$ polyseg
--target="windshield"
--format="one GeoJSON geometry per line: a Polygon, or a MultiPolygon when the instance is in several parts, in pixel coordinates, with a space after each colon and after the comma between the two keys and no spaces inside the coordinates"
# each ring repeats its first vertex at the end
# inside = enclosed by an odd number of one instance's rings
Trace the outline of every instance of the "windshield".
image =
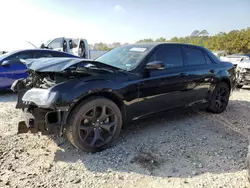
{"type": "Polygon", "coordinates": [[[134,69],[141,61],[149,51],[152,48],[147,47],[133,46],[129,45],[131,46],[122,46],[114,49],[108,52],[101,56],[96,59],[95,60],[121,69],[129,71],[134,69]]]}

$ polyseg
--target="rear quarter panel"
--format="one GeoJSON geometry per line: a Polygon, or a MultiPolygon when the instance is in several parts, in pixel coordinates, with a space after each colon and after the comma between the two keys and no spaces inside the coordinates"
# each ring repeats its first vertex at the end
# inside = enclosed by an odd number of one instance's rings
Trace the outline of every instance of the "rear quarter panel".
{"type": "Polygon", "coordinates": [[[230,62],[220,62],[218,65],[218,71],[216,77],[219,79],[216,81],[227,80],[230,82],[230,87],[232,92],[235,88],[236,84],[236,71],[234,65],[230,62]]]}

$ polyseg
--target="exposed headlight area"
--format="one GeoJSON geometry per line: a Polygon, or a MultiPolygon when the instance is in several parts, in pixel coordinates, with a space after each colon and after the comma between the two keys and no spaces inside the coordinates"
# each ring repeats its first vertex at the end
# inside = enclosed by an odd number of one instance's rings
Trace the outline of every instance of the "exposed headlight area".
{"type": "Polygon", "coordinates": [[[32,88],[25,93],[22,98],[22,101],[28,103],[33,103],[38,106],[46,108],[51,106],[51,105],[55,100],[56,98],[58,93],[47,89],[33,88],[32,88]]]}

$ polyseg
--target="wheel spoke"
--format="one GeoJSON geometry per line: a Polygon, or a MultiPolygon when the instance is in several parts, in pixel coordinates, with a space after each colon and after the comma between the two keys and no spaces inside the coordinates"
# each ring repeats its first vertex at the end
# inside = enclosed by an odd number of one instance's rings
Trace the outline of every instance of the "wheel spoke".
{"type": "Polygon", "coordinates": [[[93,122],[94,120],[95,122],[97,118],[96,117],[96,107],[93,107],[93,108],[89,110],[89,111],[84,114],[83,118],[87,119],[93,122]],[[92,112],[92,114],[90,115],[87,114],[90,112],[92,112]]]}
{"type": "Polygon", "coordinates": [[[84,138],[83,137],[83,141],[87,139],[86,138],[93,132],[93,127],[92,126],[88,126],[80,125],[79,129],[85,131],[86,134],[84,138]]]}
{"type": "Polygon", "coordinates": [[[221,101],[219,100],[215,100],[215,106],[217,109],[221,107],[221,101]]]}
{"type": "Polygon", "coordinates": [[[102,121],[104,121],[108,116],[106,113],[106,108],[107,110],[106,105],[103,105],[102,108],[101,115],[99,116],[99,120],[102,121]]]}
{"type": "Polygon", "coordinates": [[[97,141],[99,140],[103,142],[104,142],[103,138],[102,138],[100,133],[100,129],[96,128],[95,130],[94,128],[94,136],[92,142],[89,144],[92,146],[94,146],[97,141]]]}
{"type": "Polygon", "coordinates": [[[116,122],[111,122],[109,123],[101,124],[100,127],[110,133],[111,133],[111,129],[114,125],[115,127],[116,122]]]}

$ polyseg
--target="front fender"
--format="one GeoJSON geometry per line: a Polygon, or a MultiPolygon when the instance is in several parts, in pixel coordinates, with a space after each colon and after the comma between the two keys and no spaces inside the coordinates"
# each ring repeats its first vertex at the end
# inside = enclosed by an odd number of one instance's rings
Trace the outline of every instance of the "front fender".
{"type": "MultiPolygon", "coordinates": [[[[115,93],[116,95],[120,95],[116,92],[119,88],[119,85],[112,81],[108,80],[96,80],[86,81],[75,80],[62,84],[61,84],[52,88],[52,91],[55,91],[59,93],[57,100],[55,102],[54,106],[59,107],[66,107],[66,108],[71,106],[77,102],[81,99],[87,96],[95,93],[106,92],[115,93]]],[[[123,96],[119,96],[119,98],[121,97],[123,96]]]]}

